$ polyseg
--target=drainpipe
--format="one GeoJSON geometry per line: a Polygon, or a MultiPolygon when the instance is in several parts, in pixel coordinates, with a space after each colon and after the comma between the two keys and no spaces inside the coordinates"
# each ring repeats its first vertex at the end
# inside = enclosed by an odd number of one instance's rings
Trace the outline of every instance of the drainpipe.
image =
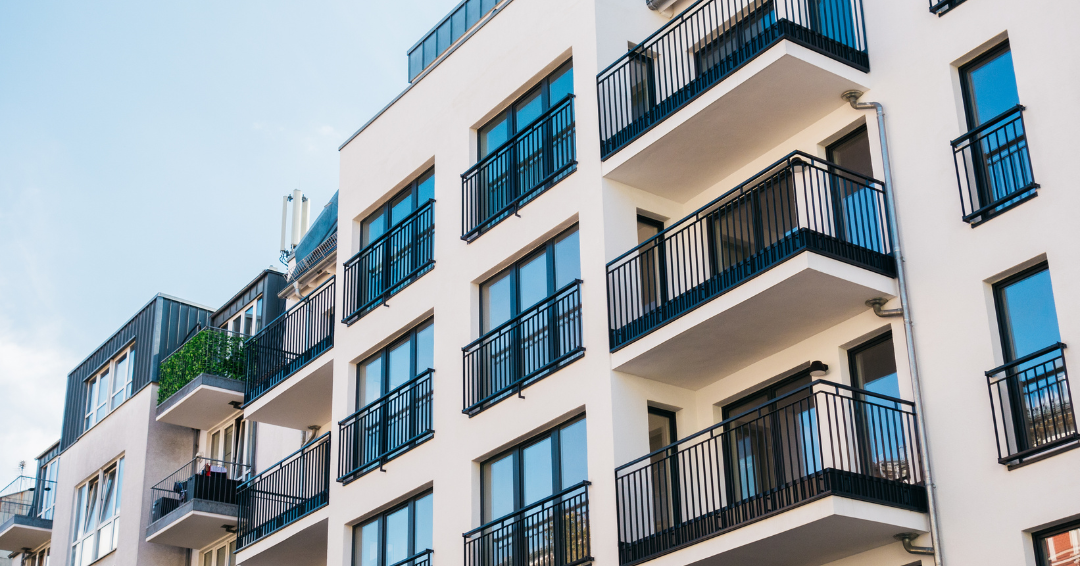
{"type": "Polygon", "coordinates": [[[909,537],[902,538],[905,550],[914,554],[933,554],[936,566],[943,566],[934,481],[931,469],[923,401],[911,317],[910,301],[908,297],[905,262],[902,250],[891,173],[890,155],[888,148],[883,106],[876,102],[857,102],[863,93],[855,89],[844,93],[840,96],[856,110],[875,110],[877,119],[883,161],[885,192],[890,238],[895,248],[899,291],[901,302],[900,313],[881,310],[882,303],[871,304],[878,315],[893,316],[902,313],[904,325],[908,359],[912,380],[913,393],[917,407],[916,415],[919,431],[920,451],[927,488],[930,529],[933,547],[915,547],[911,545],[909,537]]]}

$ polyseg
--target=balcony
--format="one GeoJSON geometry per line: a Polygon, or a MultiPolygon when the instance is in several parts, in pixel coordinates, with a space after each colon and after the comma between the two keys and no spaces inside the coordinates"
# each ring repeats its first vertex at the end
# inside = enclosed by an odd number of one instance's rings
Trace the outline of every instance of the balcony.
{"type": "Polygon", "coordinates": [[[221,538],[225,532],[224,528],[237,526],[237,488],[250,471],[250,467],[239,463],[197,457],[152,487],[149,494],[152,502],[149,524],[146,531],[146,541],[184,548],[203,548],[221,538]]]}
{"type": "Polygon", "coordinates": [[[465,534],[465,566],[521,566],[526,565],[573,566],[592,562],[590,539],[588,489],[589,482],[584,482],[559,493],[536,502],[520,510],[495,520],[465,534]]]}
{"type": "Polygon", "coordinates": [[[963,213],[963,220],[974,227],[1036,196],[1039,185],[1034,181],[1022,112],[1024,106],[1016,106],[952,142],[963,213]]]}
{"type": "Polygon", "coordinates": [[[866,299],[895,296],[895,266],[888,234],[886,204],[882,184],[801,152],[795,152],[608,264],[609,337],[615,369],[697,390],[707,379],[726,375],[866,310],[866,299]]]}
{"type": "Polygon", "coordinates": [[[682,204],[734,173],[738,168],[781,144],[845,104],[839,95],[848,90],[869,90],[868,64],[861,1],[813,0],[747,0],[738,2],[699,0],[597,76],[603,176],[682,204]]]}
{"type": "Polygon", "coordinates": [[[53,508],[52,503],[55,499],[55,482],[24,476],[20,476],[0,491],[0,548],[9,552],[18,552],[25,548],[36,548],[48,542],[51,538],[53,508]]]}
{"type": "MultiPolygon", "coordinates": [[[[304,447],[258,475],[246,481],[237,488],[236,496],[239,509],[238,514],[237,549],[242,550],[284,528],[303,519],[329,503],[330,462],[330,434],[326,433],[304,447]]],[[[325,549],[325,527],[322,531],[322,545],[325,549]]]]}
{"type": "Polygon", "coordinates": [[[520,314],[498,326],[463,348],[464,362],[464,413],[472,416],[547,376],[584,355],[581,318],[581,280],[576,280],[520,314]]]}
{"type": "Polygon", "coordinates": [[[1058,448],[1080,442],[1064,356],[1065,345],[1059,343],[986,372],[994,421],[1000,464],[1012,465],[1022,463],[1034,457],[1051,453],[1058,448]]]}
{"type": "Polygon", "coordinates": [[[338,481],[346,484],[374,470],[382,469],[387,462],[428,440],[434,436],[432,420],[433,370],[429,370],[400,386],[339,422],[339,472],[338,481]]]}
{"type": "Polygon", "coordinates": [[[330,357],[322,357],[334,344],[335,279],[331,278],[281,315],[245,343],[245,416],[251,420],[296,429],[303,429],[311,425],[328,422],[331,418],[332,365],[330,357]]]}
{"type": "Polygon", "coordinates": [[[345,315],[343,322],[351,324],[385,303],[391,297],[431,270],[434,266],[433,249],[434,224],[433,211],[434,201],[430,200],[406,217],[397,225],[371,243],[344,263],[345,290],[343,299],[345,315]]]}
{"type": "Polygon", "coordinates": [[[244,398],[244,375],[245,371],[244,344],[246,336],[218,328],[205,328],[190,338],[160,364],[158,398],[156,421],[203,430],[208,429],[232,415],[244,398]]]}
{"type": "Polygon", "coordinates": [[[516,214],[518,210],[576,170],[576,127],[574,109],[574,97],[572,94],[554,105],[530,125],[519,132],[462,174],[463,202],[463,240],[471,242],[500,222],[516,214]]]}
{"type": "Polygon", "coordinates": [[[819,380],[617,468],[616,485],[620,564],[634,564],[698,544],[693,552],[672,559],[682,565],[704,559],[732,564],[821,564],[892,543],[897,532],[926,530],[927,495],[923,481],[913,403],[825,381],[819,380]],[[742,527],[751,530],[738,537],[721,536],[742,527]],[[799,560],[790,558],[796,548],[799,560]]]}

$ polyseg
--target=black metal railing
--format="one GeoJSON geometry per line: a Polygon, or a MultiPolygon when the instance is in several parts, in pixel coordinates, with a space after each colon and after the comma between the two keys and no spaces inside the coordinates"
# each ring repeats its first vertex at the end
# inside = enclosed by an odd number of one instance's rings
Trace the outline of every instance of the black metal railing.
{"type": "Polygon", "coordinates": [[[432,422],[433,378],[434,370],[429,369],[413,379],[401,385],[339,422],[339,482],[347,483],[371,471],[381,468],[385,463],[431,437],[434,431],[432,422]]]}
{"type": "Polygon", "coordinates": [[[951,142],[953,150],[964,221],[976,225],[1035,195],[1039,185],[1034,181],[1023,118],[1024,106],[1018,105],[984,124],[951,142]]]}
{"type": "Polygon", "coordinates": [[[1080,441],[1064,356],[1065,344],[1058,343],[986,372],[990,396],[1000,464],[1012,464],[1071,442],[1080,441]]]}
{"type": "Polygon", "coordinates": [[[462,174],[463,202],[463,240],[471,241],[501,221],[514,214],[522,207],[571,173],[577,165],[576,156],[574,98],[572,94],[553,106],[534,121],[462,174]]]}
{"type": "Polygon", "coordinates": [[[592,562],[590,540],[588,491],[589,482],[585,481],[464,534],[466,566],[572,566],[592,562]]]}
{"type": "Polygon", "coordinates": [[[36,518],[51,520],[56,493],[56,482],[28,476],[18,476],[0,491],[0,525],[17,516],[36,518]]]}
{"type": "MultiPolygon", "coordinates": [[[[861,0],[748,0],[742,3],[719,0],[699,0],[598,74],[597,78],[602,158],[606,158],[701,94],[730,75],[738,68],[781,40],[786,39],[822,53],[864,71],[870,70],[861,0]]],[[[799,88],[796,83],[781,88],[799,88]]]]}
{"type": "Polygon", "coordinates": [[[244,334],[214,327],[208,327],[200,330],[160,363],[158,401],[159,405],[190,382],[199,375],[205,373],[236,380],[244,380],[245,372],[244,341],[248,338],[244,334]]]}
{"type": "Polygon", "coordinates": [[[151,511],[150,522],[152,523],[164,517],[185,503],[195,500],[201,500],[229,504],[237,504],[237,488],[250,472],[250,466],[240,463],[201,457],[198,456],[150,488],[151,511]]]}
{"type": "Polygon", "coordinates": [[[839,495],[925,512],[926,501],[913,403],[825,381],[816,381],[772,401],[731,418],[616,469],[616,489],[620,564],[637,563],[825,495],[839,495]]]}
{"type": "Polygon", "coordinates": [[[463,348],[464,360],[464,413],[471,416],[546,376],[583,355],[581,311],[581,280],[575,280],[513,318],[497,326],[475,341],[463,348]]]}
{"type": "Polygon", "coordinates": [[[344,263],[344,322],[350,324],[386,302],[391,297],[431,270],[434,264],[433,249],[434,223],[433,208],[435,200],[429,200],[387,232],[370,243],[344,263]]]}
{"type": "Polygon", "coordinates": [[[237,487],[238,516],[237,549],[243,548],[294,522],[329,503],[330,465],[330,433],[328,432],[261,473],[237,487]]]}
{"type": "Polygon", "coordinates": [[[794,152],[757,175],[609,263],[607,282],[608,287],[610,347],[614,350],[803,251],[812,251],[890,276],[896,275],[889,237],[885,194],[881,183],[801,152],[794,152]]]}
{"type": "Polygon", "coordinates": [[[331,278],[256,334],[245,343],[245,403],[249,403],[288,377],[332,347],[334,338],[335,279],[331,278]]]}
{"type": "Polygon", "coordinates": [[[966,0],[929,0],[929,10],[930,12],[939,16],[944,15],[945,13],[963,3],[966,0]]]}
{"type": "Polygon", "coordinates": [[[433,550],[428,549],[417,553],[407,558],[392,564],[389,566],[431,566],[433,555],[433,550]]]}

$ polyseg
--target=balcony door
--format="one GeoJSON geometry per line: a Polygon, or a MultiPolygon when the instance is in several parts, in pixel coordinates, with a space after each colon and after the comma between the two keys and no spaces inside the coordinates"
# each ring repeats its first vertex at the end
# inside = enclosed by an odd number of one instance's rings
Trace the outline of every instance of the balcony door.
{"type": "Polygon", "coordinates": [[[869,187],[868,179],[872,179],[874,174],[867,127],[863,125],[826,148],[827,160],[843,169],[832,167],[828,176],[831,187],[833,220],[835,226],[834,235],[845,242],[881,253],[886,250],[881,236],[886,232],[882,229],[885,219],[877,191],[869,187]]]}
{"type": "Polygon", "coordinates": [[[414,249],[420,240],[429,235],[414,227],[411,231],[407,228],[395,231],[407,219],[434,197],[434,169],[429,169],[411,182],[396,195],[363,220],[361,227],[361,250],[370,250],[364,257],[358,291],[360,296],[358,303],[362,308],[388,291],[392,293],[400,290],[397,286],[409,280],[419,261],[414,249]]]}
{"type": "MultiPolygon", "coordinates": [[[[857,453],[861,472],[869,476],[897,481],[908,480],[914,471],[910,469],[912,463],[908,461],[909,432],[903,419],[904,415],[901,404],[874,396],[860,393],[855,395],[856,402],[855,421],[859,437],[857,453]]],[[[891,333],[887,333],[850,350],[848,355],[853,386],[861,390],[893,398],[899,399],[901,394],[896,365],[893,339],[891,333]]]]}
{"type": "Polygon", "coordinates": [[[675,412],[649,406],[648,409],[649,453],[656,453],[650,458],[652,498],[652,512],[654,532],[661,532],[671,525],[680,525],[681,517],[678,447],[662,452],[658,451],[674,443],[678,439],[675,412]]]}
{"type": "Polygon", "coordinates": [[[728,505],[737,504],[756,499],[762,500],[763,505],[755,508],[767,511],[777,507],[768,496],[790,486],[796,481],[821,470],[820,441],[814,397],[808,389],[787,397],[776,403],[769,402],[810,384],[812,378],[807,370],[725,406],[723,412],[725,420],[733,419],[725,429],[724,457],[728,505]]]}

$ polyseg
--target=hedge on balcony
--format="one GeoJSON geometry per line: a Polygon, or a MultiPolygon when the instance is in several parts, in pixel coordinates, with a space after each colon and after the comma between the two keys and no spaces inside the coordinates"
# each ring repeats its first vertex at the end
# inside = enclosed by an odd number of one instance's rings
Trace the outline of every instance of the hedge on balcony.
{"type": "Polygon", "coordinates": [[[199,375],[205,373],[232,379],[243,380],[245,371],[243,347],[246,336],[215,328],[206,328],[188,340],[160,364],[158,400],[159,405],[199,375]]]}

